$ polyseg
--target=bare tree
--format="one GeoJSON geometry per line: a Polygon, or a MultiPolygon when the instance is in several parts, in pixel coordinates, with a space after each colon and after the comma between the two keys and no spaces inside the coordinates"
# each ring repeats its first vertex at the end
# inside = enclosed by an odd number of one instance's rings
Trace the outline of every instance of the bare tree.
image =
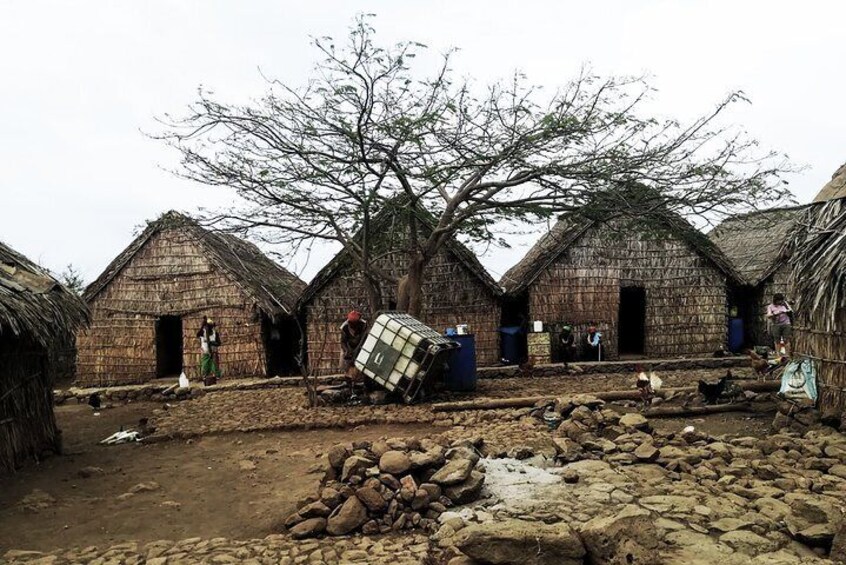
{"type": "Polygon", "coordinates": [[[547,94],[518,73],[511,80],[482,87],[456,77],[452,64],[455,51],[447,52],[431,74],[416,74],[411,67],[417,56],[426,52],[423,45],[408,41],[389,47],[376,46],[368,17],[358,17],[343,47],[327,36],[312,41],[321,56],[307,85],[296,87],[273,80],[264,98],[245,105],[223,103],[204,90],[185,116],[163,118],[167,131],[160,136],[183,154],[179,174],[202,183],[233,188],[243,203],[234,209],[208,214],[208,222],[295,250],[322,241],[341,242],[370,284],[371,306],[378,307],[381,284],[397,284],[398,307],[419,315],[426,268],[448,238],[459,235],[470,241],[500,243],[506,227],[548,218],[557,213],[587,207],[595,212],[641,216],[661,207],[689,216],[729,214],[784,198],[787,193],[779,177],[789,166],[774,153],[760,153],[754,141],[717,120],[736,102],[746,100],[740,92],[731,93],[711,111],[687,125],[641,113],[651,88],[640,78],[601,78],[584,72],[559,91],[547,94]],[[372,218],[401,196],[412,210],[425,210],[431,217],[424,230],[416,213],[409,213],[402,276],[393,275],[373,248],[372,218]]]}

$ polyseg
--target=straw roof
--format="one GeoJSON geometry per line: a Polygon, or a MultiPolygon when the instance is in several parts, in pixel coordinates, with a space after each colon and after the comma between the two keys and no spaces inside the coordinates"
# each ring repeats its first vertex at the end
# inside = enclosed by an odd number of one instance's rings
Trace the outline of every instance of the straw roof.
{"type": "Polygon", "coordinates": [[[814,199],[814,202],[821,202],[846,197],[846,162],[836,170],[831,179],[821,190],[814,199]]]}
{"type": "Polygon", "coordinates": [[[43,269],[0,241],[0,336],[9,332],[16,337],[26,333],[43,346],[47,347],[55,340],[72,332],[77,327],[86,323],[88,319],[88,311],[83,302],[75,295],[59,283],[43,269]]]}
{"type": "MultiPolygon", "coordinates": [[[[488,289],[495,296],[500,296],[503,292],[472,251],[452,236],[445,241],[446,249],[488,289]]],[[[319,271],[303,293],[300,300],[300,304],[307,304],[330,282],[340,273],[352,264],[352,259],[348,251],[344,249],[339,252],[324,268],[319,271]]],[[[387,202],[385,207],[373,218],[371,230],[375,234],[387,232],[390,223],[394,221],[401,210],[405,210],[408,206],[403,198],[399,198],[392,201],[387,202]]],[[[430,229],[435,229],[435,221],[431,214],[418,205],[415,209],[416,216],[423,225],[430,229]]],[[[361,237],[356,234],[356,240],[361,237]]]]}
{"type": "MultiPolygon", "coordinates": [[[[537,278],[542,273],[584,235],[587,231],[603,222],[602,218],[589,218],[577,212],[571,212],[561,216],[553,228],[534,245],[523,259],[505,273],[500,282],[506,293],[516,295],[528,289],[537,278]]],[[[657,228],[662,229],[679,238],[712,263],[731,280],[742,280],[741,275],[719,248],[715,245],[701,232],[679,215],[665,210],[650,216],[651,229],[657,228]]]]}
{"type": "Polygon", "coordinates": [[[207,230],[192,219],[175,211],[169,211],[153,222],[120,254],[110,263],[100,277],[88,286],[83,297],[89,303],[112,281],[153,236],[163,230],[172,229],[182,229],[191,234],[206,252],[210,261],[219,268],[247,294],[263,312],[269,315],[292,314],[296,311],[296,303],[306,284],[296,276],[280,266],[266,256],[253,244],[231,235],[207,230]]]}
{"type": "Polygon", "coordinates": [[[722,250],[742,276],[746,283],[756,286],[771,276],[784,262],[786,258],[784,246],[796,222],[800,218],[808,205],[757,211],[727,219],[708,234],[709,238],[722,250]]]}
{"type": "Polygon", "coordinates": [[[843,329],[838,327],[838,314],[846,305],[846,197],[810,206],[798,221],[788,243],[791,253],[792,279],[798,299],[796,308],[810,313],[818,330],[829,332],[843,329]]]}

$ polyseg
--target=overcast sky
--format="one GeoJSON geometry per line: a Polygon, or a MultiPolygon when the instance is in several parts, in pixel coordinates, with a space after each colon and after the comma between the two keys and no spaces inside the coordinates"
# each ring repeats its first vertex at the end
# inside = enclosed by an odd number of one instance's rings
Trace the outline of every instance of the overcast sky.
{"type": "MultiPolygon", "coordinates": [[[[383,41],[416,40],[439,52],[458,46],[457,71],[483,83],[506,77],[519,68],[535,83],[553,88],[562,85],[587,62],[599,74],[650,74],[659,89],[654,104],[665,115],[688,119],[705,112],[732,89],[743,89],[753,104],[735,108],[730,116],[766,147],[787,153],[794,162],[809,168],[790,180],[797,201],[808,202],[846,158],[846,119],[843,26],[846,19],[846,2],[696,1],[533,2],[479,1],[213,1],[209,0],[77,1],[0,0],[0,239],[57,272],[73,262],[90,282],[131,241],[138,226],[167,210],[226,205],[228,194],[179,180],[165,170],[176,165],[176,154],[141,132],[155,130],[154,116],[179,112],[193,99],[200,84],[224,98],[238,101],[260,96],[265,88],[259,71],[293,85],[303,83],[316,56],[307,43],[312,35],[343,36],[357,12],[376,13],[375,25],[383,41]]],[[[527,251],[525,246],[481,257],[496,279],[527,251]]],[[[307,280],[328,260],[332,250],[292,265],[307,280]]]]}

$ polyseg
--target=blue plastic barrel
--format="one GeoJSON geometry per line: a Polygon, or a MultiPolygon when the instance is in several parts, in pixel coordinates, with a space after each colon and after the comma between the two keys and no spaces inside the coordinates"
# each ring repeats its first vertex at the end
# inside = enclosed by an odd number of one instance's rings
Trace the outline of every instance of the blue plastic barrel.
{"type": "Polygon", "coordinates": [[[736,353],[741,351],[744,343],[744,323],[742,318],[731,318],[729,321],[728,344],[729,350],[736,353]]]}
{"type": "Polygon", "coordinates": [[[501,335],[501,348],[502,358],[507,362],[511,364],[515,364],[519,362],[519,350],[520,336],[522,333],[522,328],[519,326],[508,326],[506,327],[500,327],[499,331],[501,335]]]}
{"type": "Polygon", "coordinates": [[[469,335],[459,335],[450,337],[461,345],[455,350],[450,362],[450,369],[445,378],[445,385],[448,391],[467,392],[475,391],[477,383],[476,364],[476,357],[475,336],[471,334],[469,335]]]}

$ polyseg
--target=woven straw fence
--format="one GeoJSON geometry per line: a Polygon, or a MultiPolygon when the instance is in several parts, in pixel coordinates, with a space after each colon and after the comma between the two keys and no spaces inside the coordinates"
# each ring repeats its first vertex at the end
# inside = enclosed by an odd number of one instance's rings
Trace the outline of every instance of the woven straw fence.
{"type": "Polygon", "coordinates": [[[49,354],[43,347],[24,337],[19,338],[8,335],[0,335],[0,475],[11,472],[25,460],[39,456],[44,449],[59,449],[60,438],[53,411],[52,387],[53,377],[49,354]]]}

